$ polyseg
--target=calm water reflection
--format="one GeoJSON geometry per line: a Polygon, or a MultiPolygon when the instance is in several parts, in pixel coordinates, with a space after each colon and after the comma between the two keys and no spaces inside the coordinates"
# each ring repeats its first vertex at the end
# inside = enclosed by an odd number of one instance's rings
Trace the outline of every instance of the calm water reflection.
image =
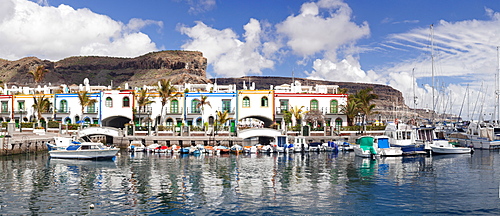
{"type": "Polygon", "coordinates": [[[114,161],[82,161],[49,159],[48,154],[26,155],[0,158],[0,214],[31,214],[42,215],[65,214],[69,215],[94,214],[138,215],[145,214],[194,214],[198,215],[241,214],[376,214],[384,215],[419,214],[500,214],[498,151],[477,151],[474,155],[450,155],[383,158],[374,160],[355,157],[353,153],[339,154],[316,153],[284,155],[255,155],[189,156],[137,153],[130,155],[125,151],[114,161]]]}

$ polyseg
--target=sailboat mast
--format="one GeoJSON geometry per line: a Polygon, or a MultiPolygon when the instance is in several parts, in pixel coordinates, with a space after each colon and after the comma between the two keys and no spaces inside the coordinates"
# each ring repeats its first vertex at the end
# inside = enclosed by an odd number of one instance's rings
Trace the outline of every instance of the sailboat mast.
{"type": "Polygon", "coordinates": [[[414,74],[415,68],[413,68],[412,71],[412,76],[414,80],[413,81],[413,109],[414,109],[413,111],[415,115],[414,117],[414,121],[416,121],[417,109],[416,107],[417,103],[417,99],[416,95],[415,90],[416,79],[414,74]]]}
{"type": "Polygon", "coordinates": [[[496,95],[495,112],[495,117],[496,123],[498,126],[500,119],[500,81],[499,82],[500,76],[500,58],[498,50],[498,45],[497,48],[497,72],[495,81],[496,91],[495,90],[496,95]]]}
{"type": "Polygon", "coordinates": [[[434,76],[434,47],[433,36],[434,38],[433,24],[430,25],[431,37],[431,66],[432,82],[432,86],[431,84],[432,90],[432,108],[433,106],[432,115],[432,125],[434,125],[435,103],[435,95],[434,83],[435,85],[434,76]]]}

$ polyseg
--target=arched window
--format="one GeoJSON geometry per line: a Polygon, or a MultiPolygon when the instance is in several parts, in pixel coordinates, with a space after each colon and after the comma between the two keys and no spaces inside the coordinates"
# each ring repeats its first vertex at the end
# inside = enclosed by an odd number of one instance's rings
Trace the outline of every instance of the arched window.
{"type": "Polygon", "coordinates": [[[67,117],[66,117],[64,121],[66,125],[67,124],[71,124],[72,120],[71,122],[71,118],[67,117]]]}
{"type": "Polygon", "coordinates": [[[312,101],[311,99],[310,106],[310,110],[318,110],[318,101],[314,99],[312,101]]]}
{"type": "Polygon", "coordinates": [[[170,112],[173,113],[178,113],[179,111],[178,100],[175,99],[171,101],[170,106],[170,112]]]}
{"type": "Polygon", "coordinates": [[[66,100],[61,100],[60,103],[60,107],[59,112],[63,113],[67,113],[68,111],[68,104],[66,100]]]}
{"type": "Polygon", "coordinates": [[[96,113],[96,103],[92,103],[94,104],[90,104],[88,107],[87,105],[87,113],[96,113]]]}
{"type": "Polygon", "coordinates": [[[174,125],[173,120],[172,118],[168,118],[166,121],[166,126],[169,126],[170,127],[174,125]]]}
{"type": "Polygon", "coordinates": [[[191,106],[191,113],[201,113],[201,110],[199,106],[198,106],[200,102],[198,99],[194,99],[193,101],[192,99],[191,106]]]}
{"type": "Polygon", "coordinates": [[[268,98],[264,96],[264,97],[261,98],[261,106],[264,107],[268,107],[268,98]]]}
{"type": "Polygon", "coordinates": [[[338,131],[341,129],[342,125],[343,122],[341,118],[337,118],[335,121],[335,129],[338,131]]]}
{"type": "Polygon", "coordinates": [[[130,107],[130,102],[128,97],[124,97],[123,100],[123,107],[130,107]]]}
{"type": "Polygon", "coordinates": [[[109,108],[113,107],[113,102],[111,97],[107,97],[105,101],[105,106],[107,107],[111,107],[109,108]]]}
{"type": "Polygon", "coordinates": [[[242,106],[245,107],[250,107],[250,101],[249,97],[246,97],[246,95],[243,99],[243,101],[242,106]]]}
{"type": "Polygon", "coordinates": [[[334,113],[334,114],[338,113],[338,101],[336,100],[331,100],[330,103],[330,113],[334,113]]]}

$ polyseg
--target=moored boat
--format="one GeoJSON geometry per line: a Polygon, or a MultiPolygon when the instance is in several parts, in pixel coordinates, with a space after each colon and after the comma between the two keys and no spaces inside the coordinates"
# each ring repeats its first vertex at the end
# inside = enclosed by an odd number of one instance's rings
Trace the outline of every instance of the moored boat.
{"type": "Polygon", "coordinates": [[[128,151],[131,152],[142,152],[146,150],[146,148],[143,144],[142,141],[131,141],[130,146],[129,144],[128,151]]]}
{"type": "Polygon", "coordinates": [[[353,147],[355,155],[357,156],[364,157],[371,157],[377,155],[378,155],[378,153],[375,146],[374,145],[374,137],[370,136],[362,136],[356,140],[356,145],[353,147]]]}
{"type": "Polygon", "coordinates": [[[401,147],[392,147],[389,141],[389,137],[385,136],[377,136],[375,137],[377,146],[377,151],[380,156],[399,156],[403,155],[403,150],[402,152],[401,147]]]}
{"type": "Polygon", "coordinates": [[[432,151],[432,153],[441,154],[468,154],[472,152],[472,149],[467,147],[457,147],[453,145],[447,140],[434,140],[432,145],[430,146],[432,151]]]}
{"type": "Polygon", "coordinates": [[[46,144],[49,148],[49,154],[51,158],[74,159],[111,159],[115,157],[119,150],[118,148],[108,147],[101,143],[95,142],[88,142],[81,139],[79,140],[74,140],[71,138],[55,137],[56,145],[46,144]]]}

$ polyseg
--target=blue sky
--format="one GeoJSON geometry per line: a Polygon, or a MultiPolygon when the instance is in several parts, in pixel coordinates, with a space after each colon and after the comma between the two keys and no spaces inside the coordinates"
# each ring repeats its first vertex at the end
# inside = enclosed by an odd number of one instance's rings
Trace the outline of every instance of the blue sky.
{"type": "Polygon", "coordinates": [[[278,0],[233,1],[219,0],[158,0],[154,1],[110,0],[46,0],[39,1],[17,0],[0,0],[0,58],[15,60],[28,56],[36,56],[43,59],[58,60],[71,56],[90,55],[133,57],[157,50],[200,50],[209,61],[208,77],[238,77],[246,75],[279,76],[291,76],[293,70],[296,77],[341,81],[375,83],[389,85],[403,92],[406,104],[413,108],[414,91],[417,98],[417,108],[432,108],[432,87],[435,86],[435,105],[438,112],[459,113],[468,84],[471,98],[466,100],[471,106],[484,107],[474,110],[463,107],[462,117],[476,119],[480,116],[497,116],[495,109],[495,78],[498,71],[496,46],[500,46],[500,2],[492,0],[395,1],[383,0],[376,1],[362,0],[320,0],[312,1],[278,0]],[[433,23],[435,83],[431,81],[430,27],[433,23]],[[476,104],[476,98],[481,98],[480,104],[476,104]]]}

